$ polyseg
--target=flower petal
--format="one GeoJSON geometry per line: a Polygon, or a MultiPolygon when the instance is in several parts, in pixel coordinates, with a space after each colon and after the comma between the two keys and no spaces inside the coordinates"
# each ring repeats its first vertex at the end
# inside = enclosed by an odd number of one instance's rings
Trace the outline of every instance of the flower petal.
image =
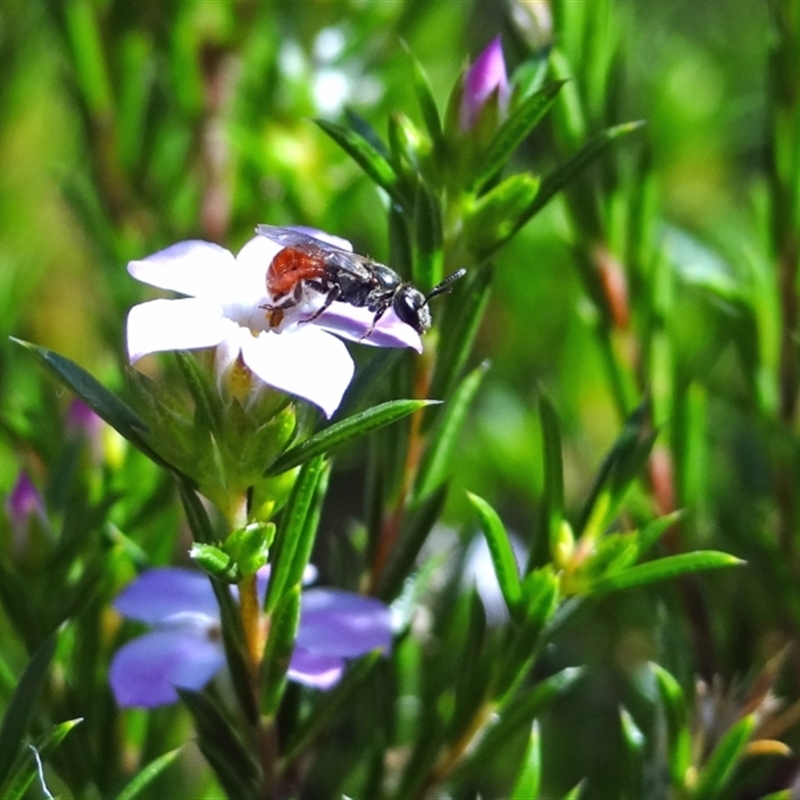
{"type": "Polygon", "coordinates": [[[123,707],[137,706],[152,707],[178,701],[177,687],[200,690],[224,664],[224,651],[219,641],[213,640],[205,633],[190,629],[184,630],[179,629],[150,632],[128,643],[118,650],[111,663],[109,677],[116,702],[123,707]]]}
{"type": "Polygon", "coordinates": [[[254,374],[266,383],[284,391],[300,396],[319,406],[328,417],[337,409],[353,375],[354,363],[344,344],[333,336],[312,325],[302,325],[288,333],[280,334],[262,332],[257,338],[247,334],[242,336],[240,342],[244,361],[254,374]]]}
{"type": "Polygon", "coordinates": [[[497,90],[501,106],[505,104],[508,92],[508,84],[501,38],[498,34],[489,44],[470,67],[466,74],[460,112],[460,122],[462,131],[469,131],[476,123],[481,110],[492,92],[497,90]]]}
{"type": "Polygon", "coordinates": [[[360,308],[345,303],[335,302],[315,321],[318,325],[344,338],[368,345],[383,347],[409,347],[422,353],[422,342],[420,336],[411,326],[401,321],[391,308],[381,317],[371,334],[365,338],[374,320],[374,313],[366,308],[360,308]]]}
{"type": "Polygon", "coordinates": [[[329,689],[339,681],[344,669],[344,662],[342,658],[310,652],[300,647],[296,647],[292,655],[288,672],[288,679],[318,689],[329,689]]]}
{"type": "Polygon", "coordinates": [[[235,297],[251,300],[254,307],[267,301],[266,280],[267,271],[275,255],[282,250],[282,246],[263,236],[256,236],[245,244],[236,257],[235,281],[239,284],[235,287],[235,297]]]}
{"type": "Polygon", "coordinates": [[[376,599],[338,590],[317,588],[306,591],[302,595],[301,618],[297,641],[297,646],[315,653],[345,657],[356,657],[377,648],[389,649],[392,643],[391,612],[385,604],[376,599]]]}
{"type": "Polygon", "coordinates": [[[205,615],[212,619],[218,619],[219,611],[213,591],[208,578],[202,573],[177,567],[152,568],[128,585],[114,601],[113,605],[118,612],[127,617],[151,624],[164,621],[179,614],[192,614],[205,615]]]}
{"type": "Polygon", "coordinates": [[[162,299],[150,301],[133,307],[128,314],[127,327],[127,342],[129,358],[132,363],[147,354],[169,350],[201,348],[218,345],[237,325],[224,317],[221,307],[211,301],[194,298],[171,300],[162,299]]]}
{"type": "Polygon", "coordinates": [[[191,240],[178,243],[143,259],[129,262],[128,271],[134,278],[150,285],[175,291],[193,297],[205,297],[211,299],[218,299],[220,292],[224,293],[235,264],[234,256],[227,250],[213,243],[197,240],[191,240]]]}

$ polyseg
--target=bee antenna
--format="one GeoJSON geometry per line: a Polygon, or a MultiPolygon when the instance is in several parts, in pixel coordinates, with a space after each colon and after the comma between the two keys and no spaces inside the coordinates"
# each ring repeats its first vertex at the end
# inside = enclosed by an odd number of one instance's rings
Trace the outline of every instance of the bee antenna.
{"type": "Polygon", "coordinates": [[[433,288],[425,297],[425,305],[434,297],[441,294],[451,292],[451,284],[462,277],[466,274],[466,268],[461,268],[450,275],[433,288]]]}

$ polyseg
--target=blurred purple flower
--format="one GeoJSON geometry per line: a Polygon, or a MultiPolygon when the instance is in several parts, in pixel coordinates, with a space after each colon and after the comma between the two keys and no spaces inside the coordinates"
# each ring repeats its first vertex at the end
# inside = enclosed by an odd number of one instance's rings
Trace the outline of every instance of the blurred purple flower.
{"type": "MultiPolygon", "coordinates": [[[[118,705],[125,707],[152,707],[178,701],[177,687],[199,690],[224,666],[225,659],[221,635],[218,607],[208,578],[201,573],[181,568],[160,568],[146,571],[117,597],[114,606],[121,615],[156,626],[152,630],[126,644],[115,653],[110,669],[110,683],[118,705]]],[[[345,668],[345,659],[356,657],[376,649],[389,650],[392,641],[391,614],[387,606],[375,599],[333,589],[313,588],[303,592],[300,626],[288,673],[289,679],[317,689],[329,689],[338,682],[345,668]]],[[[266,571],[259,572],[259,592],[263,601],[267,581],[266,571]]]]}
{"type": "Polygon", "coordinates": [[[14,485],[5,502],[5,511],[10,522],[13,534],[13,550],[18,551],[24,547],[29,527],[35,517],[46,524],[46,515],[43,498],[31,479],[26,470],[21,470],[14,485]]]}
{"type": "Polygon", "coordinates": [[[468,132],[475,126],[487,101],[493,93],[497,92],[499,106],[501,113],[505,112],[509,90],[501,38],[498,34],[489,44],[470,67],[466,74],[460,112],[461,131],[468,132]]]}

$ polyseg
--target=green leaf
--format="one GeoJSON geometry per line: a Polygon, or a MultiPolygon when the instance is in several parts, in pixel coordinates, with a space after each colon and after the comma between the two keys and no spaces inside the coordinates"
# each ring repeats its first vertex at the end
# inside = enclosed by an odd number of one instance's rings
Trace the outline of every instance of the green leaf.
{"type": "Polygon", "coordinates": [[[9,338],[31,352],[55,377],[78,395],[91,409],[129,441],[155,462],[172,469],[170,465],[165,463],[148,445],[142,435],[147,429],[146,424],[131,408],[101,384],[84,369],[68,359],[50,350],[13,337],[9,338]]]}
{"type": "Polygon", "coordinates": [[[56,725],[22,750],[17,758],[4,787],[0,786],[0,795],[6,800],[22,800],[29,786],[40,773],[40,766],[64,739],[70,731],[84,720],[77,718],[56,725]]]}
{"type": "Polygon", "coordinates": [[[447,480],[453,454],[459,444],[462,428],[481,383],[488,370],[488,361],[484,363],[467,375],[453,395],[444,406],[429,436],[425,452],[416,476],[413,503],[426,498],[447,480]]]}
{"type": "Polygon", "coordinates": [[[298,583],[289,587],[287,591],[281,596],[269,618],[269,632],[262,667],[262,712],[268,716],[272,716],[278,708],[286,682],[286,677],[295,643],[300,620],[301,587],[298,583]]]}
{"type": "Polygon", "coordinates": [[[190,482],[179,477],[177,481],[180,496],[190,529],[194,540],[200,543],[222,547],[222,542],[215,533],[205,508],[190,482]]]}
{"type": "Polygon", "coordinates": [[[189,551],[189,558],[210,576],[227,583],[236,583],[241,580],[242,574],[238,565],[231,555],[220,548],[212,545],[194,542],[189,551]]]}
{"type": "Polygon", "coordinates": [[[533,800],[538,797],[541,778],[541,746],[538,722],[534,720],[521,765],[515,784],[509,796],[510,800],[533,800]]]}
{"type": "Polygon", "coordinates": [[[97,117],[113,117],[113,91],[103,44],[103,36],[98,19],[100,8],[88,0],[78,0],[64,6],[66,27],[72,52],[72,59],[83,99],[90,113],[97,117]]]}
{"type": "MultiPolygon", "coordinates": [[[[227,584],[210,578],[211,585],[220,609],[223,643],[226,655],[226,661],[238,699],[249,720],[257,720],[257,710],[253,701],[248,668],[244,658],[244,634],[238,605],[227,584]]],[[[221,547],[222,543],[216,538],[205,508],[197,494],[188,483],[179,478],[177,482],[180,496],[193,536],[197,541],[221,547]]]]}
{"type": "Polygon", "coordinates": [[[464,222],[464,239],[467,247],[479,261],[489,257],[493,253],[516,232],[529,217],[527,210],[537,196],[540,188],[540,178],[525,172],[512,175],[479,198],[472,207],[468,209],[464,222]]]}
{"type": "Polygon", "coordinates": [[[335,447],[379,428],[397,421],[421,409],[439,402],[435,400],[396,400],[386,402],[330,425],[284,453],[268,468],[265,474],[272,477],[302,464],[318,455],[327,453],[335,447]]]}
{"type": "Polygon", "coordinates": [[[195,725],[198,746],[216,775],[221,785],[229,797],[244,800],[257,800],[263,796],[259,779],[259,769],[245,745],[240,739],[225,716],[215,703],[207,696],[198,692],[177,688],[178,693],[191,714],[195,725]]]}
{"type": "Polygon", "coordinates": [[[218,435],[222,429],[222,420],[220,416],[221,407],[218,401],[215,402],[215,391],[210,383],[208,374],[202,370],[196,358],[188,352],[177,350],[174,355],[184,381],[194,402],[195,416],[198,428],[211,431],[218,435]]]}
{"type": "Polygon", "coordinates": [[[506,530],[499,516],[487,502],[478,496],[468,492],[467,496],[478,517],[481,528],[485,536],[492,560],[496,576],[505,602],[511,616],[516,617],[521,596],[521,588],[519,574],[519,568],[506,530]]]}
{"type": "Polygon", "coordinates": [[[719,797],[726,797],[729,783],[757,724],[756,714],[750,714],[739,721],[728,730],[718,743],[705,765],[701,770],[696,783],[688,796],[697,800],[712,800],[719,797]]]}
{"type": "Polygon", "coordinates": [[[486,764],[495,762],[498,753],[504,752],[507,743],[525,729],[530,727],[534,718],[543,711],[556,696],[564,692],[576,682],[583,673],[582,668],[571,667],[564,670],[542,681],[532,688],[528,688],[511,696],[493,716],[469,757],[455,770],[453,778],[454,782],[460,783],[484,769],[486,764]]]}
{"type": "Polygon", "coordinates": [[[643,120],[621,124],[604,130],[592,137],[576,154],[545,177],[542,181],[538,195],[526,213],[525,222],[542,209],[557,192],[573,180],[583,169],[604,152],[607,147],[618,139],[644,126],[643,120]]]}
{"type": "Polygon", "coordinates": [[[376,184],[382,188],[397,202],[406,207],[408,203],[402,192],[399,179],[394,169],[388,160],[363,136],[338,124],[322,119],[315,119],[316,124],[324,131],[361,166],[364,171],[376,184]]]}
{"type": "Polygon", "coordinates": [[[661,539],[666,532],[680,520],[683,515],[683,511],[676,511],[658,518],[648,523],[640,530],[634,533],[637,539],[637,556],[640,557],[646,553],[661,539]]]}
{"type": "Polygon", "coordinates": [[[549,564],[526,575],[521,583],[521,601],[516,615],[517,627],[514,638],[504,655],[502,666],[496,681],[495,697],[504,700],[508,695],[513,693],[524,679],[542,644],[541,639],[542,633],[559,608],[560,584],[557,576],[549,564]]]}
{"type": "Polygon", "coordinates": [[[442,215],[440,202],[425,184],[420,182],[417,187],[414,206],[414,247],[413,278],[415,285],[423,291],[429,291],[442,280],[443,274],[442,227],[442,215]]]}
{"type": "Polygon", "coordinates": [[[303,466],[295,482],[290,497],[282,514],[280,527],[272,556],[272,568],[264,608],[267,613],[272,612],[287,589],[301,582],[304,569],[313,543],[321,500],[320,485],[328,464],[323,456],[317,456],[303,466]]]}
{"type": "Polygon", "coordinates": [[[731,555],[716,551],[696,551],[662,558],[626,569],[618,573],[603,577],[591,583],[591,593],[602,593],[640,586],[658,581],[674,578],[689,573],[712,569],[742,565],[743,561],[731,555]]]}
{"type": "Polygon", "coordinates": [[[456,743],[470,732],[475,719],[481,717],[481,709],[486,705],[492,680],[492,665],[491,653],[485,646],[487,635],[486,611],[477,589],[473,586],[468,595],[469,611],[463,644],[460,648],[456,658],[461,667],[456,674],[453,688],[454,696],[453,709],[447,725],[446,740],[450,743],[456,743]]]}
{"type": "Polygon", "coordinates": [[[405,515],[402,530],[378,584],[376,595],[385,600],[390,601],[395,597],[413,568],[421,548],[440,516],[447,494],[447,486],[443,485],[428,498],[405,515]]]}
{"type": "MultiPolygon", "coordinates": [[[[539,416],[542,435],[542,450],[544,485],[540,530],[546,530],[548,535],[549,551],[553,554],[561,538],[561,525],[563,517],[564,498],[562,446],[559,421],[555,408],[547,395],[540,391],[539,396],[539,416]]],[[[538,566],[545,562],[545,553],[539,553],[539,563],[531,563],[530,566],[538,566]]],[[[532,560],[534,556],[533,550],[531,556],[532,560]]]]}
{"type": "Polygon", "coordinates": [[[137,773],[116,796],[116,800],[133,800],[141,794],[168,766],[172,764],[181,752],[182,748],[177,748],[154,759],[137,773]]]}
{"type": "Polygon", "coordinates": [[[624,783],[623,796],[632,797],[640,797],[644,795],[642,781],[643,754],[646,743],[646,737],[631,715],[625,708],[620,708],[620,726],[626,753],[627,770],[623,778],[624,783]]]}
{"type": "Polygon", "coordinates": [[[446,398],[451,395],[456,384],[468,359],[488,301],[492,274],[490,265],[485,265],[475,270],[471,270],[464,280],[454,286],[453,296],[447,306],[446,313],[440,326],[441,333],[437,363],[431,386],[430,395],[436,398],[446,398]]]}
{"type": "Polygon", "coordinates": [[[578,527],[579,534],[596,540],[600,537],[616,512],[628,488],[644,465],[648,457],[657,433],[652,430],[650,423],[649,403],[645,401],[629,415],[619,436],[601,465],[591,491],[583,509],[578,527]]]}
{"type": "Polygon", "coordinates": [[[658,691],[666,722],[668,755],[671,779],[674,786],[681,787],[685,784],[687,772],[691,765],[692,751],[691,733],[688,727],[688,719],[685,696],[680,685],[671,674],[658,664],[651,662],[649,666],[656,676],[658,691]]]}
{"type": "Polygon", "coordinates": [[[580,798],[583,788],[585,784],[585,780],[582,780],[575,786],[564,796],[563,800],[577,800],[580,798]]]}
{"type": "Polygon", "coordinates": [[[496,133],[489,146],[484,158],[482,168],[475,179],[475,187],[479,190],[499,174],[517,148],[532,131],[552,105],[565,81],[557,81],[528,96],[517,106],[496,133]]]}
{"type": "Polygon", "coordinates": [[[297,758],[306,753],[315,741],[337,717],[341,709],[345,707],[361,687],[363,680],[381,658],[381,653],[374,652],[366,655],[349,665],[341,681],[331,691],[321,693],[311,713],[306,716],[292,733],[282,760],[283,764],[290,764],[297,758]]]}
{"type": "MultiPolygon", "coordinates": [[[[32,656],[21,677],[18,685],[5,711],[0,728],[0,790],[4,786],[16,757],[24,746],[24,741],[35,712],[39,697],[46,680],[51,661],[55,652],[57,637],[55,633],[46,639],[32,656]]],[[[4,796],[1,790],[0,796],[4,796]]]]}
{"type": "Polygon", "coordinates": [[[438,147],[442,140],[442,123],[427,75],[419,61],[407,47],[406,48],[412,68],[413,87],[418,100],[427,131],[434,145],[438,147]]]}

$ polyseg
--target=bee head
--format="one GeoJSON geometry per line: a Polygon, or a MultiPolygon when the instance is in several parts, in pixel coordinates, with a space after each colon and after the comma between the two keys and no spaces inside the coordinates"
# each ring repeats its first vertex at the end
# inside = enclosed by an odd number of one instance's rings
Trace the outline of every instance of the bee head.
{"type": "Polygon", "coordinates": [[[431,327],[431,315],[427,306],[428,298],[413,286],[404,285],[395,294],[392,305],[396,315],[401,321],[409,325],[421,335],[431,327]]]}

